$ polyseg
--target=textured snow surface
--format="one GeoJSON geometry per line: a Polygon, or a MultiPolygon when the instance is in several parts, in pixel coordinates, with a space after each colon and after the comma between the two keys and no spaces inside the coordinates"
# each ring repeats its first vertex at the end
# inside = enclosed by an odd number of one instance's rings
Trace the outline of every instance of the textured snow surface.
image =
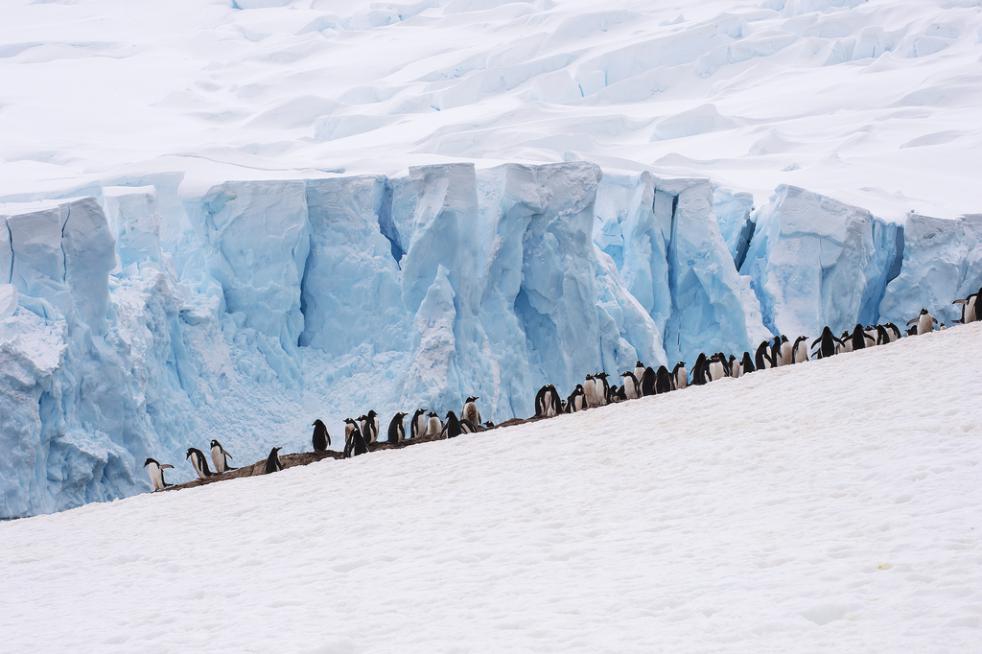
{"type": "Polygon", "coordinates": [[[849,652],[973,652],[981,638],[982,435],[978,409],[982,323],[845,355],[523,426],[393,451],[160,495],[148,495],[0,525],[1,629],[7,650],[48,652],[75,649],[130,653],[152,643],[156,652],[439,652],[496,651],[849,652]]]}
{"type": "Polygon", "coordinates": [[[4,0],[0,34],[0,196],[69,189],[95,181],[145,180],[147,173],[186,172],[188,186],[201,191],[223,180],[310,177],[341,169],[352,173],[391,174],[417,164],[452,161],[545,163],[575,157],[614,167],[685,176],[711,176],[762,201],[780,184],[802,186],[895,219],[911,210],[947,218],[979,210],[975,173],[982,168],[982,8],[977,0],[611,0],[599,4],[594,0],[406,0],[376,3],[345,0],[210,0],[43,2],[4,0]]]}

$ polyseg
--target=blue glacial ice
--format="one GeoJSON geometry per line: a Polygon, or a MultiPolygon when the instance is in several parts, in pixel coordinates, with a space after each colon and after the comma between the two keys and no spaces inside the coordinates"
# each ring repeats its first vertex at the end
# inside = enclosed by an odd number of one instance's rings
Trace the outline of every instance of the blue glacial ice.
{"type": "Polygon", "coordinates": [[[588,372],[627,370],[638,359],[654,364],[693,359],[700,350],[740,353],[776,332],[815,334],[826,322],[838,330],[882,317],[901,322],[925,305],[955,315],[948,302],[982,285],[982,219],[940,220],[911,215],[902,226],[802,189],[782,187],[756,212],[751,197],[699,180],[608,172],[584,161],[547,165],[507,165],[479,170],[469,163],[416,167],[401,177],[365,176],[286,181],[226,181],[198,197],[179,197],[174,179],[138,179],[133,185],[95,188],[88,197],[40,200],[31,205],[0,205],[0,445],[9,455],[0,460],[0,517],[29,515],[132,494],[148,488],[141,464],[148,455],[176,465],[171,481],[192,477],[182,452],[218,437],[239,463],[259,459],[271,445],[307,448],[311,419],[321,416],[338,436],[343,419],[374,408],[383,414],[420,407],[458,411],[465,395],[478,395],[484,416],[497,421],[531,414],[534,391],[546,381],[568,390],[588,372]]]}

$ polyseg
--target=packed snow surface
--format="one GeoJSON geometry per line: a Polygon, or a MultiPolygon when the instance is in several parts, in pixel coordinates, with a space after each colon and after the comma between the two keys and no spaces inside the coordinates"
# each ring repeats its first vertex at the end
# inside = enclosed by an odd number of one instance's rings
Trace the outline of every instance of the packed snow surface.
{"type": "Polygon", "coordinates": [[[712,177],[763,201],[778,184],[802,186],[896,219],[910,210],[948,218],[979,209],[975,173],[982,168],[982,8],[977,0],[613,0],[597,4],[596,0],[410,0],[383,2],[340,0],[210,0],[43,2],[4,0],[0,34],[0,196],[68,189],[88,183],[170,171],[188,174],[187,187],[201,189],[226,179],[303,178],[338,171],[391,174],[412,165],[452,161],[541,163],[579,157],[612,168],[712,177]]]}
{"type": "Polygon", "coordinates": [[[1,524],[0,632],[9,651],[55,652],[79,648],[103,652],[330,652],[607,651],[738,652],[962,652],[975,650],[982,636],[982,512],[982,427],[980,419],[982,323],[852,353],[507,429],[185,490],[139,497],[1,524]]]}

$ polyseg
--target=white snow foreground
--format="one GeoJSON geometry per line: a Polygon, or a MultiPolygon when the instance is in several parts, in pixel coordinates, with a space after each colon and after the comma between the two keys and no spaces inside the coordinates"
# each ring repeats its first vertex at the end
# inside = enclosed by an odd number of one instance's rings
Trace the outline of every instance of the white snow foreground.
{"type": "Polygon", "coordinates": [[[0,525],[1,631],[6,651],[86,651],[227,652],[664,651],[678,652],[969,651],[982,639],[982,505],[980,416],[982,324],[973,324],[868,350],[504,430],[203,487],[188,491],[143,496],[0,525]]]}

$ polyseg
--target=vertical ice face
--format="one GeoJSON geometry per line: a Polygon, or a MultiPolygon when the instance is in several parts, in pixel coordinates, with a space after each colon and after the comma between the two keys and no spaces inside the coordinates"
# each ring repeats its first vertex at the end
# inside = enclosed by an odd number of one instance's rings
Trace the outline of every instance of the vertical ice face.
{"type": "Polygon", "coordinates": [[[364,177],[309,181],[305,187],[310,229],[310,246],[303,277],[301,302],[304,316],[304,329],[299,339],[300,346],[310,346],[338,356],[366,344],[372,352],[407,348],[409,326],[408,315],[402,304],[399,264],[392,254],[391,243],[381,232],[383,217],[389,210],[386,178],[364,177]]]}
{"type": "Polygon", "coordinates": [[[982,288],[982,215],[967,216],[956,220],[945,220],[912,214],[907,217],[904,229],[903,254],[898,276],[889,283],[879,308],[882,319],[901,325],[918,314],[921,308],[929,308],[941,322],[951,324],[961,316],[960,307],[951,305],[952,300],[966,297],[982,288]]]}
{"type": "Polygon", "coordinates": [[[62,313],[67,312],[71,301],[65,281],[65,261],[61,246],[61,232],[67,216],[67,204],[59,204],[45,208],[9,216],[6,220],[12,250],[11,282],[19,291],[23,303],[42,316],[46,314],[49,306],[62,313]]]}
{"type": "Polygon", "coordinates": [[[109,302],[108,275],[115,265],[115,242],[102,209],[92,197],[71,202],[67,207],[67,214],[62,230],[61,247],[64,259],[65,280],[80,320],[95,331],[102,332],[109,302]]]}
{"type": "Polygon", "coordinates": [[[902,243],[902,229],[874,218],[869,212],[796,187],[781,186],[757,217],[757,226],[742,272],[750,275],[761,302],[765,322],[772,331],[792,336],[818,334],[826,324],[837,332],[851,327],[857,323],[873,323],[879,318],[878,305],[902,243]]]}
{"type": "Polygon", "coordinates": [[[210,249],[208,259],[211,273],[221,286],[226,310],[243,326],[252,328],[266,337],[258,343],[265,351],[270,364],[281,374],[298,377],[300,373],[282,353],[294,354],[303,330],[304,320],[300,305],[302,280],[309,251],[309,237],[305,183],[297,181],[228,182],[211,189],[202,201],[206,234],[210,249]]]}

